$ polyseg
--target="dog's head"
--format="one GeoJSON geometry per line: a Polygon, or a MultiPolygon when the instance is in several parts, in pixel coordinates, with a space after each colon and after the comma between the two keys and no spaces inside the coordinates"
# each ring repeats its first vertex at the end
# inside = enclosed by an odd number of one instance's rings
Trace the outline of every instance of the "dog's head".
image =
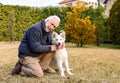
{"type": "Polygon", "coordinates": [[[52,33],[52,43],[56,45],[59,45],[65,42],[65,32],[64,31],[60,31],[60,34],[59,34],[55,32],[52,33]]]}

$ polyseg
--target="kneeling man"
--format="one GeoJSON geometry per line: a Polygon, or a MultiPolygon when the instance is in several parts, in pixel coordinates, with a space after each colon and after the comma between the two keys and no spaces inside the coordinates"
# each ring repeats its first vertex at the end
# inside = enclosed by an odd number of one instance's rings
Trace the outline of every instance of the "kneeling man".
{"type": "Polygon", "coordinates": [[[58,16],[54,15],[52,16],[50,16],[44,20],[31,26],[26,32],[21,42],[18,51],[19,49],[19,51],[18,55],[19,59],[14,68],[12,72],[12,75],[19,74],[23,75],[32,76],[42,77],[44,75],[44,71],[49,72],[55,72],[54,70],[49,67],[49,65],[54,54],[56,50],[58,50],[64,47],[64,45],[60,45],[59,47],[55,45],[52,45],[52,34],[51,32],[58,26],[60,22],[60,18],[58,16]]]}

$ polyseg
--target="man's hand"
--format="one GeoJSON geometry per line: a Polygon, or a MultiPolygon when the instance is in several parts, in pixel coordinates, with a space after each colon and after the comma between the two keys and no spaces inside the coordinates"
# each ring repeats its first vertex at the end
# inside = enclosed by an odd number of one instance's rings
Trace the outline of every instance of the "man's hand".
{"type": "Polygon", "coordinates": [[[52,45],[51,47],[51,51],[56,51],[57,50],[57,46],[56,45],[52,45]]]}
{"type": "Polygon", "coordinates": [[[55,51],[61,49],[65,47],[65,43],[60,44],[62,45],[52,45],[51,47],[51,51],[55,51]]]}

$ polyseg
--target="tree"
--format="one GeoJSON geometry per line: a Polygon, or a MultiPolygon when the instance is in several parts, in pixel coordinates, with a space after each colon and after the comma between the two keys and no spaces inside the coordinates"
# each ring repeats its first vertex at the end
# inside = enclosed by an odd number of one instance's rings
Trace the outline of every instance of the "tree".
{"type": "Polygon", "coordinates": [[[110,29],[109,28],[110,32],[110,37],[112,40],[113,44],[120,44],[120,0],[117,0],[113,5],[110,11],[109,21],[110,29]]]}
{"type": "Polygon", "coordinates": [[[90,19],[93,24],[95,24],[96,28],[95,32],[96,38],[96,42],[95,42],[97,46],[99,46],[101,42],[102,44],[104,41],[108,41],[109,42],[110,41],[108,33],[108,20],[107,22],[108,18],[107,19],[104,15],[105,8],[101,6],[96,7],[98,8],[88,7],[85,9],[80,17],[83,18],[87,16],[90,16],[90,19]]]}
{"type": "Polygon", "coordinates": [[[8,18],[8,26],[7,24],[8,28],[8,34],[9,40],[10,42],[14,41],[15,29],[14,31],[15,25],[15,16],[14,9],[12,9],[9,11],[8,18]]]}
{"type": "Polygon", "coordinates": [[[103,36],[103,34],[104,26],[102,22],[96,21],[95,25],[96,27],[95,31],[96,39],[96,45],[99,46],[100,46],[100,41],[102,40],[103,36]]]}
{"type": "Polygon", "coordinates": [[[66,18],[65,29],[65,30],[67,34],[70,39],[69,38],[70,42],[78,44],[76,45],[78,46],[80,45],[81,47],[86,44],[89,44],[95,41],[95,35],[94,33],[95,29],[95,25],[93,25],[89,19],[89,17],[81,18],[80,17],[81,13],[84,11],[85,7],[82,5],[76,5],[78,6],[74,6],[73,5],[72,10],[71,12],[67,12],[66,18]]]}

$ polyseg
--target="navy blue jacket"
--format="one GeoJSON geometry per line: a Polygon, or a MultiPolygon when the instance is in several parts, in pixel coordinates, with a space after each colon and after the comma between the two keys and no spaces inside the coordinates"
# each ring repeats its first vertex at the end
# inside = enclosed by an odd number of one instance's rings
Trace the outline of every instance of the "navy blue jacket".
{"type": "Polygon", "coordinates": [[[45,30],[46,26],[45,25],[45,21],[43,20],[42,22],[35,24],[28,29],[25,34],[21,42],[18,50],[19,52],[18,57],[20,58],[24,58],[26,56],[31,56],[35,57],[42,53],[48,52],[51,51],[52,40],[52,36],[51,32],[46,32],[45,30]]]}

